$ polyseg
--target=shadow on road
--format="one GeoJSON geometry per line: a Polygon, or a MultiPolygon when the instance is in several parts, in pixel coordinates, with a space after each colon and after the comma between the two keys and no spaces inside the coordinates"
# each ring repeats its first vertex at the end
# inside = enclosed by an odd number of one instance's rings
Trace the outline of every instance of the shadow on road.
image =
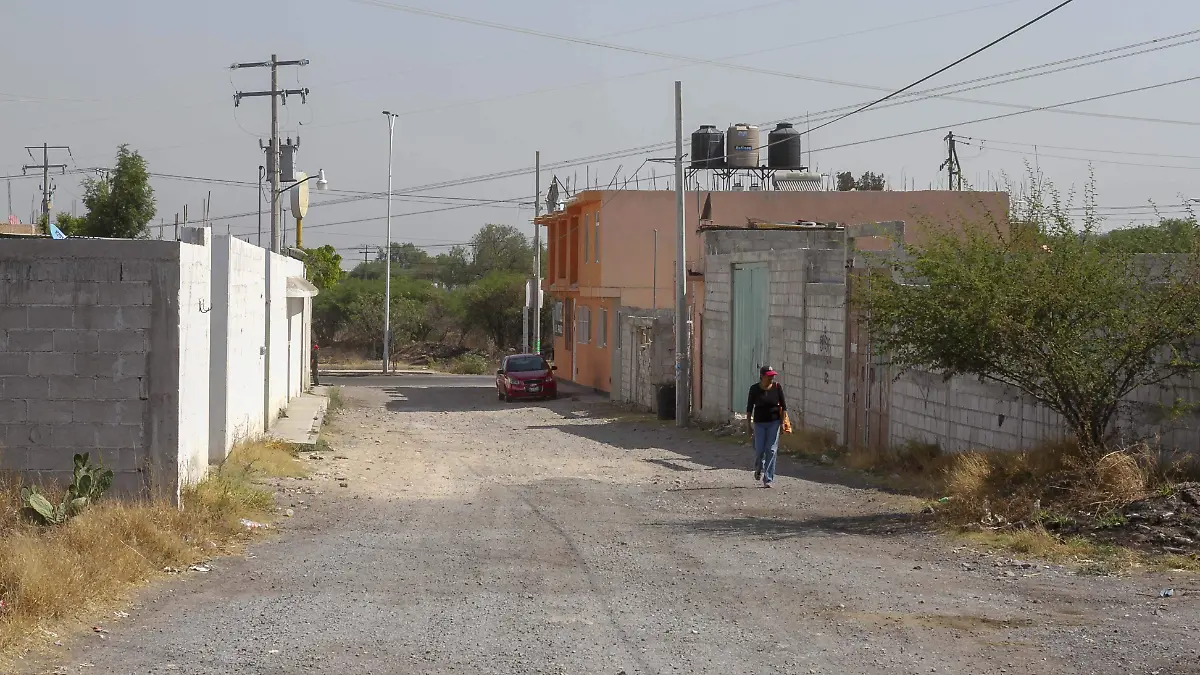
{"type": "MultiPolygon", "coordinates": [[[[593,422],[584,424],[546,425],[530,429],[552,429],[622,449],[645,451],[666,451],[682,457],[659,457],[645,460],[679,472],[703,470],[726,469],[752,471],[754,454],[749,441],[740,442],[731,438],[719,439],[700,429],[679,429],[666,422],[650,419],[614,419],[615,409],[605,410],[597,407],[587,416],[593,422]]],[[[884,489],[859,474],[809,464],[791,456],[781,454],[778,459],[777,475],[821,483],[861,489],[884,489]]]]}
{"type": "Polygon", "coordinates": [[[452,413],[507,410],[533,406],[552,409],[561,416],[568,417],[576,415],[570,408],[575,399],[573,395],[563,392],[558,400],[515,400],[510,403],[499,400],[495,386],[490,381],[482,384],[447,386],[390,386],[380,388],[390,399],[385,405],[386,409],[393,412],[441,412],[452,413]]]}
{"type": "Polygon", "coordinates": [[[682,524],[674,523],[663,525],[670,527],[683,527],[694,532],[727,536],[763,536],[778,539],[801,537],[808,535],[833,533],[870,536],[899,536],[926,532],[930,529],[925,519],[906,513],[897,512],[854,516],[830,516],[799,520],[749,517],[724,518],[694,521],[682,524]]]}

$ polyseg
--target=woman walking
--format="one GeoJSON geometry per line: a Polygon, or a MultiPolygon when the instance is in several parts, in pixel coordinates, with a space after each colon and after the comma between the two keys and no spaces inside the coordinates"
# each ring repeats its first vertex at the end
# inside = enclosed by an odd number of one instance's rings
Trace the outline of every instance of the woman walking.
{"type": "Polygon", "coordinates": [[[777,372],[769,366],[762,366],[760,370],[760,381],[750,387],[746,411],[755,450],[755,481],[762,480],[764,488],[771,488],[775,478],[778,443],[781,427],[790,432],[790,424],[787,424],[787,405],[782,388],[774,382],[777,372]]]}

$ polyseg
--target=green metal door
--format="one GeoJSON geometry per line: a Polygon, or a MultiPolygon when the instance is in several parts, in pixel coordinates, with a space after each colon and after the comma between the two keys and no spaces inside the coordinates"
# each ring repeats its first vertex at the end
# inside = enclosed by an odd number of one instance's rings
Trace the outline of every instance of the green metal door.
{"type": "Polygon", "coordinates": [[[732,315],[731,376],[730,380],[731,404],[733,412],[744,412],[748,388],[759,379],[758,369],[768,362],[769,286],[768,267],[766,263],[745,263],[733,265],[732,286],[732,315]]]}

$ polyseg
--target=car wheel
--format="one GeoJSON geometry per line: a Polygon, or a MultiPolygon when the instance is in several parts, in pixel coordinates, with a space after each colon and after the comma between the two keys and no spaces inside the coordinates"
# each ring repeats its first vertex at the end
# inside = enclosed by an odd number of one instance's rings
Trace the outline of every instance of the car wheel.
{"type": "Polygon", "coordinates": [[[503,395],[503,398],[506,403],[511,403],[513,399],[512,398],[511,396],[506,393],[506,394],[503,395]]]}

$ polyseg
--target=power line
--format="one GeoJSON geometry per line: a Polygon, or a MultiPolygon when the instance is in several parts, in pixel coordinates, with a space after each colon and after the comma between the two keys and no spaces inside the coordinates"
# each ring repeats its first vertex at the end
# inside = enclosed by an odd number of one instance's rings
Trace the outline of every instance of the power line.
{"type": "Polygon", "coordinates": [[[983,143],[1006,145],[1015,145],[1036,148],[1045,148],[1068,151],[1098,153],[1180,159],[1193,159],[1200,160],[1200,155],[1181,155],[1106,149],[1070,147],[1036,143],[1006,141],[963,136],[962,138],[983,143]]]}
{"type": "MultiPolygon", "coordinates": [[[[838,149],[905,137],[942,130],[947,128],[1003,119],[1025,114],[1061,107],[1096,101],[1165,87],[1193,81],[1200,80],[1200,75],[1157,84],[1101,95],[1045,106],[950,124],[945,124],[937,126],[870,139],[829,146],[813,151],[823,151],[838,149]]],[[[1194,124],[1200,125],[1200,122],[1194,124]]]]}
{"type": "Polygon", "coordinates": [[[802,135],[807,135],[868,109],[919,85],[962,63],[1044,19],[1075,0],[1064,0],[1056,6],[994,40],[947,65],[920,79],[890,94],[814,128],[806,130],[802,135]]]}
{"type": "MultiPolygon", "coordinates": [[[[1037,152],[1037,157],[1081,161],[1090,163],[1151,168],[1159,168],[1179,170],[1200,170],[1200,166],[1185,166],[1152,164],[1099,159],[1084,157],[1074,157],[1037,152]]],[[[982,150],[1001,152],[1022,155],[1029,155],[1024,151],[1011,149],[981,146],[982,150]]]]}

